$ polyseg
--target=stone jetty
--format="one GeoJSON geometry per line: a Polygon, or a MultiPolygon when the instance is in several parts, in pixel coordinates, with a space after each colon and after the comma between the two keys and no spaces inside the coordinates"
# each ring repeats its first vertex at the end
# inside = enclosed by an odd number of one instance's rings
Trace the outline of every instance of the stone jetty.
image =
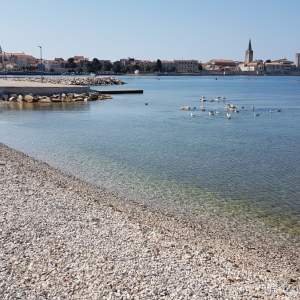
{"type": "Polygon", "coordinates": [[[53,94],[49,96],[42,95],[24,94],[5,94],[0,97],[0,101],[5,102],[33,103],[37,102],[42,103],[52,103],[67,102],[90,101],[103,100],[112,99],[112,96],[94,91],[96,92],[76,93],[67,93],[53,94]]]}
{"type": "Polygon", "coordinates": [[[54,84],[66,85],[87,86],[103,86],[118,85],[122,85],[126,83],[121,80],[113,77],[109,77],[87,76],[82,76],[78,77],[70,76],[56,77],[52,76],[49,76],[45,77],[29,77],[13,78],[14,81],[19,81],[34,82],[41,83],[39,82],[54,84]]]}

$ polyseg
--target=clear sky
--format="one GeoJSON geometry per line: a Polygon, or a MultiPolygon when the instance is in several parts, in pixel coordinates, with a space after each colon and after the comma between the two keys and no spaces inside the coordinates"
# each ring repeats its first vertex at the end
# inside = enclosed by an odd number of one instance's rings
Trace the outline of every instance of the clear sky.
{"type": "Polygon", "coordinates": [[[45,58],[62,57],[67,58],[74,55],[83,55],[90,58],[95,57],[114,60],[130,56],[135,58],[156,59],[194,58],[203,61],[213,58],[224,58],[242,60],[250,37],[251,37],[255,58],[270,59],[285,57],[294,59],[295,53],[300,51],[300,0],[117,0],[0,0],[0,44],[5,51],[22,51],[38,56],[40,52],[36,45],[43,45],[45,58]]]}

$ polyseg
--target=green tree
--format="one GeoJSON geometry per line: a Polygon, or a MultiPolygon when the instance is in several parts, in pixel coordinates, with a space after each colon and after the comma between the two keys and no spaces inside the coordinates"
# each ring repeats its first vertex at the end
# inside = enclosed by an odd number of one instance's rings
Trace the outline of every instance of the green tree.
{"type": "Polygon", "coordinates": [[[67,60],[66,67],[66,68],[73,69],[77,68],[77,64],[75,62],[74,58],[70,58],[67,60]]]}
{"type": "Polygon", "coordinates": [[[88,73],[89,72],[94,72],[92,73],[100,72],[102,69],[102,64],[97,58],[93,58],[93,60],[87,64],[88,73]]]}
{"type": "Polygon", "coordinates": [[[161,72],[162,70],[162,63],[160,59],[157,59],[155,67],[155,71],[161,72]]]}
{"type": "Polygon", "coordinates": [[[117,74],[122,73],[123,73],[122,70],[121,62],[120,61],[116,61],[113,63],[112,70],[113,72],[117,74]]]}
{"type": "Polygon", "coordinates": [[[113,66],[111,62],[109,61],[105,61],[103,65],[103,71],[111,71],[113,66]]]}

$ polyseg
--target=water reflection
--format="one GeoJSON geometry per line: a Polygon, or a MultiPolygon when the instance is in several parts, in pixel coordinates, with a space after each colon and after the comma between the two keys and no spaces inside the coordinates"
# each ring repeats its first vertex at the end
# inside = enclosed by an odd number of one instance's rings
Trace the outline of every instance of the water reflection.
{"type": "Polygon", "coordinates": [[[36,103],[16,102],[12,102],[2,101],[4,102],[0,102],[0,112],[5,111],[14,111],[18,110],[21,111],[25,110],[30,111],[86,111],[90,110],[90,104],[87,102],[82,101],[78,102],[72,102],[50,103],[36,103]]]}

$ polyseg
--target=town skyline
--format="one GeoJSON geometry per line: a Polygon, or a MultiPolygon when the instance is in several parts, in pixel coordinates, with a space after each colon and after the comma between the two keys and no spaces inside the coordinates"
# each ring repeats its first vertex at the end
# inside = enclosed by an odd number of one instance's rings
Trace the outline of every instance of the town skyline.
{"type": "MultiPolygon", "coordinates": [[[[237,62],[243,62],[245,59],[245,51],[249,50],[245,47],[241,51],[242,55],[242,59],[240,59],[229,57],[211,57],[206,60],[195,58],[197,57],[172,57],[174,58],[157,57],[153,59],[146,57],[136,57],[132,55],[127,56],[123,56],[113,60],[108,58],[99,56],[95,56],[89,57],[83,53],[79,52],[74,55],[65,57],[65,56],[60,55],[53,57],[45,57],[43,54],[42,59],[45,60],[52,60],[56,58],[61,58],[65,60],[75,57],[83,57],[87,59],[92,60],[95,58],[102,60],[109,60],[112,62],[124,59],[128,59],[133,58],[138,60],[153,61],[157,60],[157,59],[166,61],[179,60],[196,60],[200,63],[206,63],[212,60],[231,60],[237,62]]],[[[252,60],[255,61],[263,60],[264,61],[269,60],[286,59],[295,62],[295,55],[299,53],[300,51],[295,51],[290,57],[282,56],[277,57],[272,59],[268,57],[258,57],[255,55],[256,51],[255,45],[252,38],[249,38],[249,40],[245,41],[245,46],[249,42],[252,48],[253,43],[255,52],[253,50],[252,56],[252,60]]],[[[5,53],[10,54],[23,54],[30,55],[37,59],[41,59],[40,58],[42,48],[44,54],[45,48],[40,45],[36,46],[38,53],[30,53],[23,50],[15,50],[11,51],[11,49],[5,49],[0,42],[0,50],[5,56],[5,53]]]]}
{"type": "Polygon", "coordinates": [[[96,58],[91,59],[81,55],[74,56],[66,59],[59,57],[50,60],[43,58],[42,53],[43,47],[39,45],[40,54],[39,58],[23,53],[7,52],[3,51],[0,45],[0,71],[5,73],[10,72],[34,72],[38,71],[62,74],[66,73],[125,74],[133,73],[138,74],[142,73],[147,74],[151,73],[162,74],[208,74],[244,74],[253,75],[276,74],[299,75],[300,67],[300,53],[296,53],[294,61],[283,58],[275,60],[271,60],[255,59],[251,39],[250,39],[242,61],[223,59],[211,59],[206,62],[202,62],[195,59],[186,60],[186,59],[165,60],[161,59],[153,60],[147,60],[132,58],[124,58],[114,61],[96,58]]]}
{"type": "Polygon", "coordinates": [[[39,56],[37,45],[43,45],[45,58],[60,57],[66,58],[81,54],[91,58],[99,57],[113,61],[123,57],[133,57],[152,60],[159,58],[166,59],[196,59],[202,61],[206,61],[212,58],[243,60],[241,49],[245,50],[245,44],[248,39],[252,38],[256,51],[255,59],[275,59],[281,57],[285,57],[292,60],[295,53],[300,51],[299,46],[299,33],[300,21],[297,14],[300,8],[299,1],[291,0],[288,4],[282,5],[281,1],[275,0],[260,1],[256,0],[251,1],[251,5],[246,10],[244,4],[237,0],[199,1],[189,0],[186,4],[179,1],[163,2],[155,0],[150,3],[133,0],[122,2],[113,0],[108,3],[91,0],[86,1],[83,9],[81,4],[75,1],[43,1],[39,3],[31,0],[25,1],[14,0],[13,4],[5,2],[0,9],[4,11],[10,11],[14,7],[14,23],[9,19],[11,14],[3,14],[0,24],[5,29],[9,23],[9,30],[4,30],[1,35],[0,42],[4,50],[20,49],[35,56],[39,56]]]}

